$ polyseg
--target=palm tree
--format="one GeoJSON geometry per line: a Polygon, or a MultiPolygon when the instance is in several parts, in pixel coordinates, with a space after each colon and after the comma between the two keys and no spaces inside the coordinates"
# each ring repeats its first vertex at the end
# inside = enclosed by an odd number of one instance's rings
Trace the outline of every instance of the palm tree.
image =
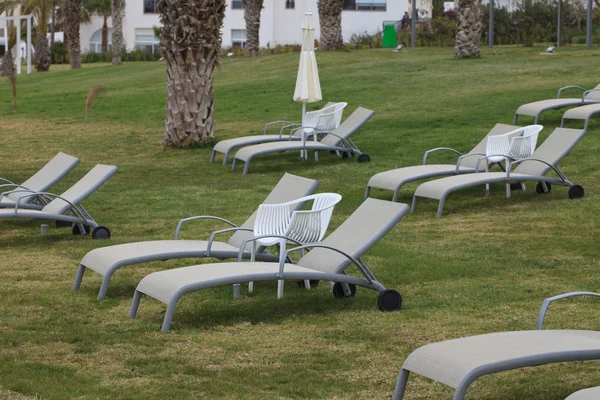
{"type": "Polygon", "coordinates": [[[83,0],[83,9],[84,11],[81,22],[91,22],[91,14],[95,13],[103,18],[101,45],[101,52],[104,53],[108,52],[108,19],[111,15],[111,0],[83,0]]]}
{"type": "Polygon", "coordinates": [[[158,9],[163,27],[160,38],[160,50],[166,62],[167,84],[167,94],[165,128],[163,143],[170,146],[185,147],[197,144],[211,142],[215,136],[215,123],[213,118],[215,101],[213,81],[213,71],[220,64],[218,59],[221,48],[221,30],[224,18],[226,5],[225,0],[172,0],[158,0],[158,9]]]}
{"type": "Polygon", "coordinates": [[[251,56],[258,56],[259,52],[259,40],[260,18],[261,11],[263,7],[263,0],[242,0],[244,8],[244,16],[247,34],[246,51],[246,55],[251,56]]]}
{"type": "Polygon", "coordinates": [[[344,0],[318,0],[318,7],[320,27],[320,48],[324,50],[337,50],[343,48],[343,42],[341,22],[342,18],[342,12],[344,0]]]}
{"type": "Polygon", "coordinates": [[[121,0],[112,0],[112,65],[121,65],[121,60],[122,54],[125,49],[125,46],[123,34],[123,19],[124,7],[122,7],[123,3],[121,0]]]}
{"type": "Polygon", "coordinates": [[[480,52],[479,46],[481,35],[481,20],[482,16],[481,9],[481,0],[458,0],[458,12],[457,29],[454,53],[456,58],[480,57],[480,52]]]}
{"type": "Polygon", "coordinates": [[[36,71],[41,72],[48,71],[50,67],[51,53],[47,38],[47,24],[53,13],[52,11],[54,6],[53,0],[24,0],[24,14],[32,14],[36,23],[35,36],[35,51],[34,64],[36,71]]]}
{"type": "Polygon", "coordinates": [[[80,28],[83,0],[63,0],[64,18],[65,18],[64,25],[64,31],[69,43],[70,65],[72,69],[81,69],[81,56],[80,33],[80,28]]]}

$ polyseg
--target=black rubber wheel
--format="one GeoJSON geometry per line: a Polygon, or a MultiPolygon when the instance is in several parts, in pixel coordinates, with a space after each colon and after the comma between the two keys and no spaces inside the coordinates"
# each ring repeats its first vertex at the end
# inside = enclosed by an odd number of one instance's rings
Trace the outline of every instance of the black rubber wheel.
{"type": "Polygon", "coordinates": [[[58,220],[55,222],[56,228],[63,228],[72,227],[73,224],[71,222],[65,221],[60,221],[58,220]]]}
{"type": "Polygon", "coordinates": [[[340,282],[335,282],[332,291],[335,298],[351,298],[355,296],[356,292],[357,289],[355,284],[351,284],[351,283],[348,284],[351,294],[348,296],[345,295],[342,285],[340,282]]]}
{"type": "Polygon", "coordinates": [[[399,292],[393,289],[386,289],[380,293],[378,297],[378,305],[379,309],[383,312],[389,312],[396,311],[400,309],[402,305],[402,298],[399,292]]]}
{"type": "Polygon", "coordinates": [[[360,163],[367,163],[371,161],[370,156],[366,154],[363,153],[358,156],[357,162],[360,163]]]}
{"type": "Polygon", "coordinates": [[[515,191],[522,190],[522,184],[520,183],[511,183],[510,186],[511,191],[515,191]]]}
{"type": "MultiPolygon", "coordinates": [[[[310,284],[311,288],[317,288],[320,282],[319,280],[310,280],[310,284]]],[[[297,283],[298,287],[303,288],[305,288],[305,282],[303,281],[297,281],[297,283]]]]}
{"type": "Polygon", "coordinates": [[[568,192],[570,200],[571,199],[576,199],[583,198],[584,196],[584,190],[582,186],[578,185],[574,185],[569,188],[569,192],[568,192]]]}
{"type": "Polygon", "coordinates": [[[342,152],[341,155],[342,159],[345,160],[350,158],[350,156],[348,152],[342,152]]]}
{"type": "Polygon", "coordinates": [[[110,239],[111,237],[111,233],[109,229],[103,226],[97,226],[92,232],[92,238],[98,240],[106,239],[110,239]]]}
{"type": "Polygon", "coordinates": [[[546,183],[547,188],[547,192],[544,192],[542,182],[538,182],[536,186],[536,192],[539,194],[543,194],[550,193],[551,191],[551,185],[550,183],[546,183]]]}
{"type": "MultiPolygon", "coordinates": [[[[82,235],[81,233],[80,232],[79,227],[77,224],[73,224],[72,229],[72,234],[75,235],[82,235]]],[[[84,226],[85,233],[83,235],[84,235],[88,235],[90,232],[90,227],[88,226],[84,226]]]]}

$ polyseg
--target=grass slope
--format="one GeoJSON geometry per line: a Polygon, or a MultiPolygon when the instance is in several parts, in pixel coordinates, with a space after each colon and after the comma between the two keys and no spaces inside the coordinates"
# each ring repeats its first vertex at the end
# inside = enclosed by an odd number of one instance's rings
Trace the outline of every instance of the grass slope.
{"type": "MultiPolygon", "coordinates": [[[[360,289],[354,300],[335,300],[324,285],[307,292],[288,282],[284,300],[275,300],[276,283],[258,283],[254,295],[233,303],[229,286],[187,296],[179,303],[171,334],[159,333],[165,305],[145,298],[136,320],[128,320],[127,312],[136,283],[152,271],[210,261],[182,260],[145,264],[117,272],[104,303],[95,300],[101,276],[88,272],[78,294],[70,290],[80,258],[95,247],[140,240],[171,238],[179,218],[208,213],[242,223],[285,171],[320,180],[320,190],[343,194],[332,223],[333,229],[361,203],[368,178],[379,171],[419,163],[424,150],[444,145],[467,151],[497,122],[511,123],[514,110],[522,103],[553,97],[558,87],[574,84],[590,87],[598,84],[598,49],[561,48],[558,57],[539,56],[540,49],[501,47],[484,51],[481,60],[453,61],[450,49],[411,49],[402,53],[381,50],[317,54],[325,101],[308,107],[315,110],[328,100],[348,101],[348,114],[359,105],[376,110],[376,115],[355,137],[356,144],[373,159],[368,165],[323,154],[319,163],[298,161],[295,153],[256,158],[248,176],[208,162],[210,148],[179,150],[162,148],[166,76],[163,63],[128,63],[121,66],[87,65],[77,72],[54,66],[52,72],[19,78],[19,112],[13,114],[7,81],[0,81],[0,175],[20,183],[60,150],[81,157],[82,163],[51,191],[60,193],[97,163],[117,165],[121,171],[83,204],[99,222],[113,230],[113,240],[100,243],[51,226],[46,236],[39,236],[39,221],[0,220],[0,398],[138,398],[359,399],[390,398],[402,360],[414,348],[433,341],[486,332],[533,328],[541,301],[547,296],[571,290],[598,290],[600,170],[598,164],[600,123],[596,120],[581,143],[561,165],[568,177],[586,188],[585,199],[570,201],[565,188],[555,187],[551,195],[536,196],[533,185],[505,200],[502,185],[492,186],[492,197],[484,198],[480,187],[451,195],[443,219],[434,219],[436,204],[425,201],[364,257],[382,284],[398,289],[406,300],[402,312],[383,314],[376,309],[376,293],[360,289]],[[94,85],[104,85],[108,91],[92,108],[88,122],[82,122],[86,92],[94,85]]],[[[216,77],[218,140],[259,132],[267,120],[299,118],[301,106],[292,101],[298,54],[258,58],[226,58],[216,77]]],[[[523,370],[484,378],[470,391],[472,399],[562,399],[577,389],[599,383],[596,363],[580,363],[523,370]]],[[[550,313],[547,327],[598,329],[599,302],[580,299],[555,305],[550,313]]],[[[424,379],[412,378],[407,399],[450,398],[450,390],[424,379]]],[[[203,221],[185,228],[183,238],[205,238],[221,225],[203,221]]],[[[561,111],[544,114],[541,141],[560,123],[561,111]]],[[[399,200],[409,203],[416,185],[409,185],[399,200]]],[[[391,192],[374,190],[372,196],[391,200],[391,192]]],[[[451,155],[439,155],[439,161],[452,161],[451,155]]]]}

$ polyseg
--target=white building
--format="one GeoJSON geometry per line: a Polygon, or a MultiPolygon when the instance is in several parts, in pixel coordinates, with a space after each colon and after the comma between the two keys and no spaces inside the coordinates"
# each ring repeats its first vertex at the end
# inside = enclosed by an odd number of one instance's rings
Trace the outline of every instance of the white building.
{"type": "MultiPolygon", "coordinates": [[[[317,0],[265,0],[261,14],[260,47],[272,47],[282,44],[301,44],[300,24],[305,13],[309,8],[314,14],[313,21],[316,26],[316,39],[320,35],[317,6],[317,0]]],[[[354,33],[368,32],[372,34],[381,31],[383,21],[398,21],[409,8],[409,0],[345,0],[342,16],[342,29],[345,42],[354,33]]],[[[154,51],[158,50],[158,39],[154,35],[153,27],[160,26],[159,16],[156,9],[158,0],[127,0],[125,4],[125,15],[123,23],[125,40],[128,51],[137,47],[154,51]]],[[[228,2],[223,29],[223,47],[244,46],[246,39],[244,13],[241,0],[225,0],[228,2]]],[[[81,44],[83,52],[100,51],[102,18],[93,16],[92,22],[81,27],[81,44]]],[[[430,16],[431,0],[417,0],[418,7],[428,7],[427,12],[430,16]]],[[[111,19],[107,23],[111,28],[111,19]]],[[[109,44],[111,34],[109,29],[109,44]]]]}

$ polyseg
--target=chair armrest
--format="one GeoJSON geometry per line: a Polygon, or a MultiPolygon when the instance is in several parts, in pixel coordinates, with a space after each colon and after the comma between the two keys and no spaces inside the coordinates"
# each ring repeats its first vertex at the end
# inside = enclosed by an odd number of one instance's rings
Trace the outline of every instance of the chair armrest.
{"type": "Polygon", "coordinates": [[[300,126],[300,124],[287,124],[289,125],[284,125],[280,130],[279,135],[280,139],[281,139],[283,135],[283,131],[286,129],[290,129],[290,136],[298,129],[293,129],[291,128],[296,128],[300,126]]]}
{"type": "MultiPolygon", "coordinates": [[[[244,240],[241,245],[238,253],[238,257],[237,261],[242,262],[243,257],[243,253],[248,243],[254,243],[258,240],[266,238],[279,238],[284,240],[289,241],[300,246],[303,245],[292,238],[286,236],[280,235],[260,235],[258,236],[254,236],[244,240]]],[[[281,255],[287,254],[284,249],[279,250],[282,251],[281,255]]],[[[284,256],[283,260],[287,259],[284,256]]]]}
{"type": "Polygon", "coordinates": [[[582,87],[578,86],[570,85],[572,86],[566,86],[559,89],[557,94],[557,98],[560,98],[561,94],[561,93],[563,90],[572,89],[577,89],[581,90],[585,92],[586,89],[582,87]]]}
{"type": "Polygon", "coordinates": [[[206,256],[208,257],[212,256],[210,254],[212,246],[213,243],[215,238],[218,234],[230,232],[235,231],[248,231],[252,232],[253,230],[249,228],[239,227],[233,227],[215,231],[212,232],[207,245],[207,251],[206,256]]]}
{"type": "Polygon", "coordinates": [[[485,156],[485,153],[469,153],[461,155],[457,158],[455,173],[456,172],[458,174],[460,170],[460,165],[464,158],[466,158],[472,156],[485,156]]]}
{"type": "Polygon", "coordinates": [[[15,183],[11,181],[4,178],[0,178],[0,182],[4,182],[9,184],[13,184],[15,183]]]}
{"type": "Polygon", "coordinates": [[[441,151],[450,151],[455,153],[459,156],[460,156],[464,155],[462,153],[454,149],[446,147],[438,147],[440,148],[435,148],[425,151],[422,161],[422,165],[426,165],[426,162],[428,155],[434,152],[441,151]]]}
{"type": "Polygon", "coordinates": [[[223,218],[218,217],[214,216],[195,216],[183,219],[179,220],[176,230],[174,239],[178,241],[179,234],[182,227],[183,223],[194,220],[205,219],[213,219],[218,220],[222,222],[224,222],[232,226],[233,227],[237,227],[237,225],[223,218]]]}
{"type": "Polygon", "coordinates": [[[277,121],[273,121],[266,124],[265,125],[264,129],[263,134],[266,134],[267,132],[268,127],[275,124],[283,124],[294,125],[294,123],[289,121],[279,120],[277,121]]]}
{"type": "Polygon", "coordinates": [[[542,330],[545,315],[550,304],[555,301],[571,297],[586,296],[600,297],[600,293],[588,292],[570,292],[545,299],[540,310],[538,317],[536,326],[536,330],[542,330]]]}
{"type": "MultiPolygon", "coordinates": [[[[9,187],[13,187],[22,189],[29,192],[35,192],[33,191],[28,188],[17,184],[11,183],[9,184],[2,184],[1,183],[0,188],[9,187]]],[[[2,194],[4,194],[3,192],[2,194]]]]}
{"type": "MultiPolygon", "coordinates": [[[[19,198],[15,205],[13,215],[16,216],[20,205],[21,201],[26,198],[37,196],[49,198],[59,199],[65,202],[69,205],[76,216],[84,220],[89,220],[93,221],[93,218],[80,206],[75,204],[61,196],[53,193],[47,192],[38,192],[27,190],[23,190],[22,192],[28,192],[29,194],[24,195],[19,198]]],[[[8,192],[9,193],[20,192],[19,190],[8,192]]]]}
{"type": "Polygon", "coordinates": [[[485,159],[485,160],[489,160],[489,158],[494,157],[504,157],[507,163],[507,171],[509,171],[508,164],[511,157],[505,154],[489,154],[491,155],[486,155],[484,156],[479,158],[476,164],[476,171],[478,174],[479,170],[480,162],[485,159]]]}
{"type": "Polygon", "coordinates": [[[600,91],[600,88],[593,88],[595,89],[588,90],[583,93],[582,97],[582,101],[585,101],[586,96],[590,93],[600,91]]]}
{"type": "Polygon", "coordinates": [[[552,164],[540,159],[534,158],[525,158],[523,159],[515,160],[511,162],[511,161],[507,159],[507,165],[506,170],[507,174],[507,178],[511,178],[510,177],[511,166],[515,164],[519,164],[525,161],[536,161],[545,164],[555,172],[556,172],[559,177],[562,181],[566,183],[570,183],[570,182],[558,167],[552,164]]]}
{"type": "Polygon", "coordinates": [[[282,277],[284,271],[285,261],[288,258],[288,254],[295,251],[299,251],[305,249],[322,248],[334,251],[344,256],[354,264],[365,277],[369,284],[373,283],[374,278],[372,274],[366,267],[363,263],[359,262],[359,260],[351,255],[337,248],[320,243],[304,244],[288,250],[282,250],[280,261],[279,277],[282,277]]]}

